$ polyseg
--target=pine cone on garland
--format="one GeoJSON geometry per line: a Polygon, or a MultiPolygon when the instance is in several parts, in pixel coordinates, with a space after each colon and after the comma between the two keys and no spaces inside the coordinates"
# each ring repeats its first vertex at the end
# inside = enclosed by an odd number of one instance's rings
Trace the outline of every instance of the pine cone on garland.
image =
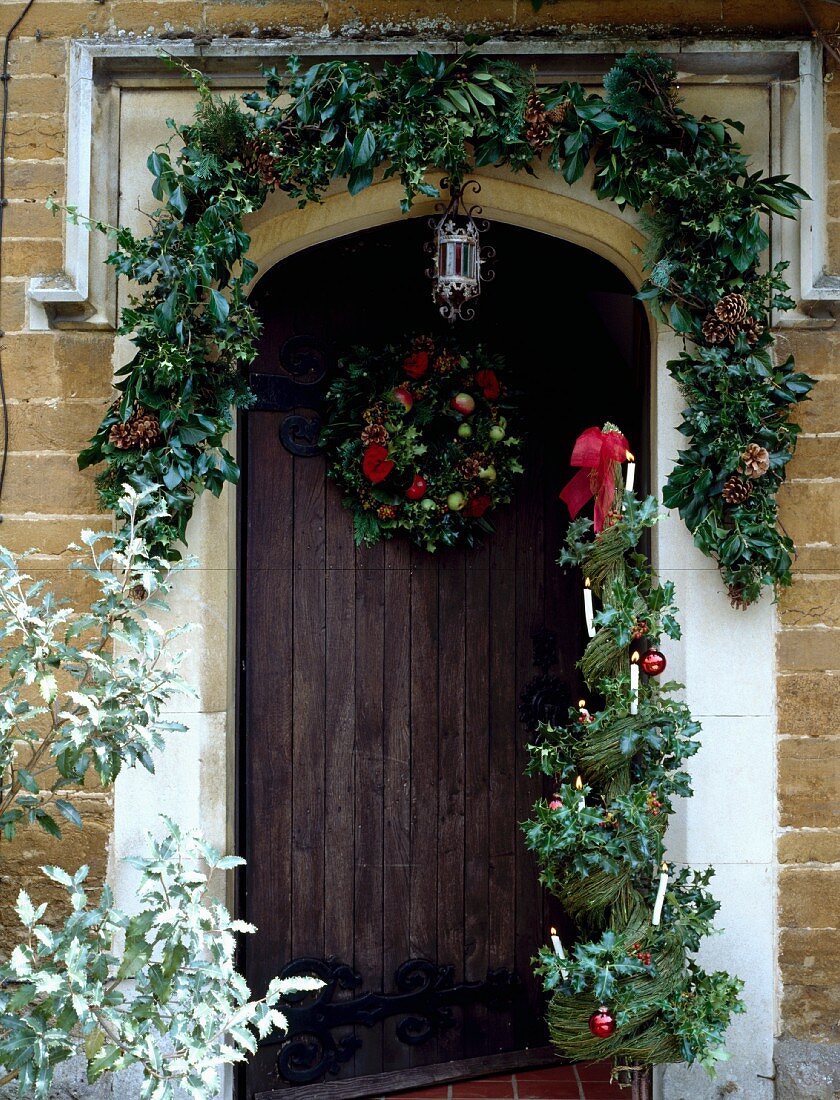
{"type": "Polygon", "coordinates": [[[721,345],[730,341],[730,335],[733,327],[727,323],[722,321],[714,314],[710,314],[702,323],[702,330],[703,336],[707,344],[711,346],[721,345]]]}
{"type": "Polygon", "coordinates": [[[748,301],[743,294],[736,292],[725,294],[714,307],[714,312],[718,319],[729,324],[739,324],[747,319],[748,311],[748,301]]]}
{"type": "Polygon", "coordinates": [[[367,424],[382,424],[385,418],[385,410],[384,405],[380,402],[377,403],[364,410],[362,416],[367,424]]]}
{"type": "Polygon", "coordinates": [[[757,343],[764,331],[764,326],[757,318],[750,316],[740,325],[740,331],[743,332],[749,344],[753,345],[757,343]]]}
{"type": "Polygon", "coordinates": [[[471,480],[478,477],[481,469],[481,464],[472,457],[468,457],[461,462],[458,468],[462,477],[467,480],[471,480]]]}
{"type": "Polygon", "coordinates": [[[572,106],[570,100],[564,100],[557,104],[545,113],[545,121],[552,127],[556,129],[562,127],[572,106]]]}
{"type": "Polygon", "coordinates": [[[741,457],[744,464],[744,472],[748,478],[755,480],[767,473],[770,467],[770,456],[767,449],[755,443],[750,443],[741,457]]]}
{"type": "Polygon", "coordinates": [[[276,159],[267,143],[259,138],[254,138],[247,142],[240,155],[240,159],[244,170],[247,175],[258,177],[261,183],[269,187],[275,187],[280,181],[276,168],[276,159]]]}
{"type": "Polygon", "coordinates": [[[156,445],[161,439],[160,423],[156,414],[136,404],[134,409],[126,422],[119,421],[112,425],[109,432],[108,442],[118,450],[140,450],[145,451],[156,445]]]}
{"type": "Polygon", "coordinates": [[[744,503],[752,495],[752,487],[750,483],[744,480],[736,474],[732,474],[726,481],[722,491],[722,495],[725,501],[730,504],[736,506],[744,503]]]}
{"type": "Polygon", "coordinates": [[[377,511],[377,515],[380,520],[385,521],[396,519],[397,511],[395,506],[388,504],[382,504],[377,511]]]}
{"type": "Polygon", "coordinates": [[[525,138],[533,150],[538,151],[549,141],[551,135],[550,126],[547,120],[545,106],[542,100],[536,92],[531,92],[528,96],[523,116],[526,124],[525,138]]]}
{"type": "Polygon", "coordinates": [[[389,436],[385,427],[380,423],[371,423],[361,432],[361,442],[366,446],[374,444],[385,444],[388,440],[389,436]]]}
{"type": "Polygon", "coordinates": [[[458,367],[460,363],[459,357],[449,352],[442,352],[437,358],[434,363],[433,368],[436,372],[444,374],[448,373],[458,367]]]}

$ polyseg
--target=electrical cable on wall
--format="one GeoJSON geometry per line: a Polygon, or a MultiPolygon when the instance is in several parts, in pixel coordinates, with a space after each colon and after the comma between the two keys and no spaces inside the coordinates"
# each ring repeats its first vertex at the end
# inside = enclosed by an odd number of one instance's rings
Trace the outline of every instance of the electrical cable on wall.
{"type": "MultiPolygon", "coordinates": [[[[29,0],[23,8],[4,36],[2,68],[0,79],[2,86],[2,116],[0,120],[0,297],[2,297],[2,269],[5,211],[7,206],[6,189],[6,146],[9,104],[9,54],[11,41],[16,31],[36,0],[29,0]]],[[[0,348],[0,408],[2,412],[3,435],[2,454],[0,461],[0,499],[2,499],[9,449],[9,419],[2,359],[2,348],[0,348]]],[[[4,329],[0,328],[0,340],[5,334],[4,329]]]]}

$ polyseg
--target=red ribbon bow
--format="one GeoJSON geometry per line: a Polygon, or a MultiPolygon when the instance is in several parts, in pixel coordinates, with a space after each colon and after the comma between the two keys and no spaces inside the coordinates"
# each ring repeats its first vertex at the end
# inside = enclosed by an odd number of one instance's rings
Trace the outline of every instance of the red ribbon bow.
{"type": "Polygon", "coordinates": [[[571,458],[571,465],[582,467],[565,486],[559,495],[569,508],[570,515],[573,520],[590,498],[595,497],[594,530],[597,534],[604,528],[606,517],[612,506],[615,494],[615,480],[613,463],[625,462],[629,453],[628,441],[620,431],[603,431],[595,426],[584,431],[576,440],[571,458]]]}

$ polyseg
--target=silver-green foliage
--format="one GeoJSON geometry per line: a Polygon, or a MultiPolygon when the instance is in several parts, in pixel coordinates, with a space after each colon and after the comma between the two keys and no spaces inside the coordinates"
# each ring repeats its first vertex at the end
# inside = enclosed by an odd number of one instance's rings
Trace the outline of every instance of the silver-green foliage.
{"type": "Polygon", "coordinates": [[[256,1050],[257,1038],[287,1026],[278,1004],[283,994],[319,988],[323,983],[314,978],[273,979],[264,998],[251,1001],[249,988],[234,966],[235,934],[256,931],[252,926],[236,920],[208,893],[208,875],[242,864],[241,858],[220,855],[195,835],[166,820],[168,836],[151,842],[150,856],[129,861],[140,870],[139,912],[131,917],[115,908],[107,886],[94,901],[85,887],[86,866],[72,876],[54,866],[42,870],[67,891],[71,913],[58,928],[45,923],[46,905],[35,907],[24,890],[18,895],[17,910],[26,935],[0,970],[0,1062],[9,1077],[17,1076],[22,1095],[48,1098],[55,1065],[78,1053],[87,1055],[89,1079],[139,1065],[144,1079],[137,1100],[172,1100],[177,1085],[197,1100],[217,1095],[219,1064],[239,1061],[256,1050]],[[122,939],[125,946],[119,954],[113,945],[122,939]]]}
{"type": "Polygon", "coordinates": [[[174,697],[190,690],[177,673],[178,657],[169,652],[171,644],[186,628],[165,629],[149,615],[149,609],[166,608],[159,598],[171,581],[173,566],[149,553],[147,532],[161,517],[153,487],[138,491],[126,485],[118,505],[125,525],[118,543],[109,535],[85,530],[72,567],[89,577],[96,595],[89,608],[79,613],[57,598],[48,580],[35,580],[22,570],[26,560],[0,547],[0,792],[0,835],[11,840],[20,824],[37,824],[56,837],[61,834],[54,812],[78,826],[82,823],[71,794],[82,786],[92,768],[103,785],[112,783],[124,765],[139,763],[153,772],[152,751],[162,746],[165,734],[185,728],[164,718],[164,708],[174,697]]]}

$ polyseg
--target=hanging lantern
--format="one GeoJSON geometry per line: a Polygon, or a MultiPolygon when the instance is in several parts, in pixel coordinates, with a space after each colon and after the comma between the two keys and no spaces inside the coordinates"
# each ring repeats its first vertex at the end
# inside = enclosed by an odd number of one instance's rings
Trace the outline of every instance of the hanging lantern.
{"type": "Polygon", "coordinates": [[[487,230],[489,223],[482,219],[476,220],[474,215],[481,215],[481,206],[475,205],[467,209],[464,202],[464,192],[470,187],[476,195],[480,192],[480,185],[474,179],[459,186],[445,179],[441,181],[441,189],[450,189],[450,201],[441,215],[430,218],[430,226],[434,231],[433,241],[424,246],[433,258],[433,265],[427,272],[433,283],[432,296],[442,315],[453,324],[456,319],[472,320],[476,311],[466,305],[480,294],[481,282],[492,280],[494,272],[481,268],[496,255],[494,249],[480,245],[480,233],[487,230]]]}

